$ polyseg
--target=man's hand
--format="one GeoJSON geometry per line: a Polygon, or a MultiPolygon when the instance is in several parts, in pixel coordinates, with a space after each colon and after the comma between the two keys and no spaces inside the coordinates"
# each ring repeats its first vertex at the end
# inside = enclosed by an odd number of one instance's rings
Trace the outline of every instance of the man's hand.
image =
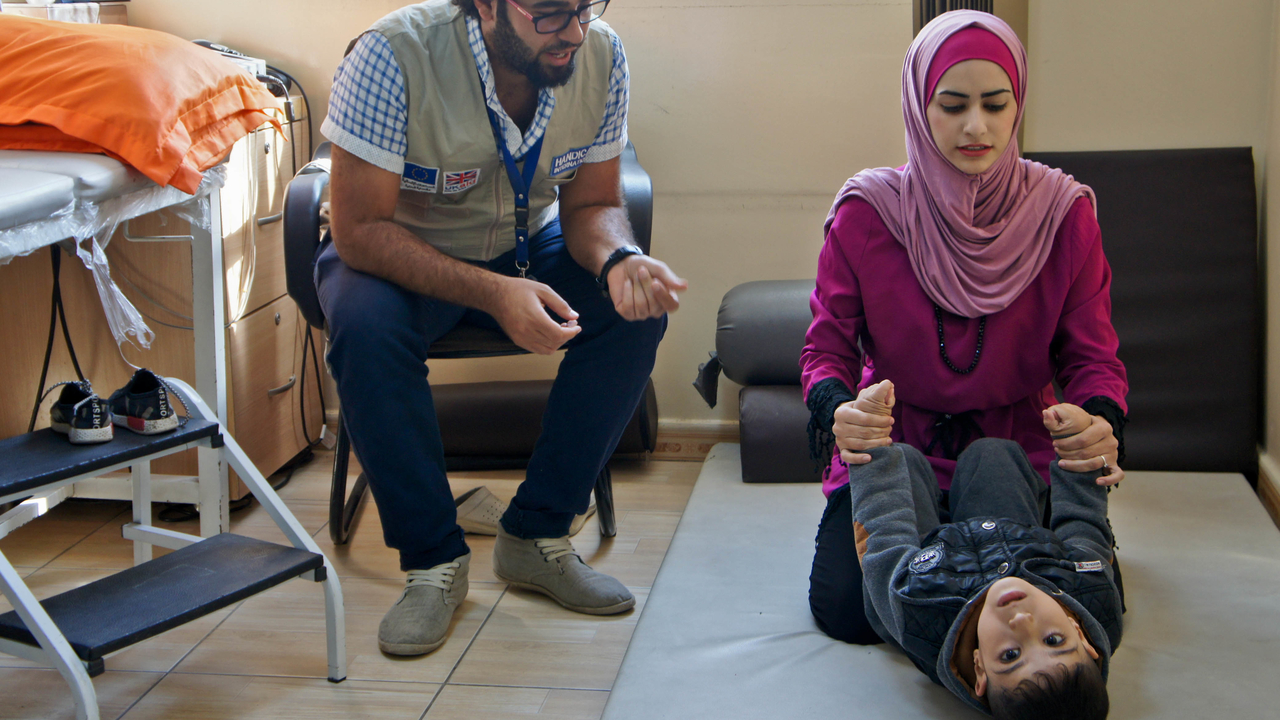
{"type": "Polygon", "coordinates": [[[659,317],[664,314],[676,311],[679,307],[679,293],[689,288],[687,281],[675,275],[666,264],[654,258],[640,255],[632,255],[610,269],[607,279],[610,297],[616,310],[625,320],[634,321],[659,317]]]}
{"type": "Polygon", "coordinates": [[[514,343],[524,349],[537,354],[548,355],[553,353],[582,331],[577,322],[578,314],[556,293],[548,286],[532,280],[512,277],[503,279],[503,284],[495,300],[491,314],[514,343]],[[565,323],[557,323],[547,312],[553,312],[558,316],[565,319],[565,323]]]}
{"type": "Polygon", "coordinates": [[[1045,424],[1052,432],[1050,411],[1057,411],[1061,416],[1063,409],[1077,417],[1088,417],[1089,425],[1069,436],[1055,439],[1053,445],[1060,459],[1058,463],[1061,468],[1070,472],[1085,473],[1109,467],[1109,472],[1098,478],[1097,484],[1107,486],[1118,484],[1125,476],[1124,471],[1117,465],[1118,443],[1111,425],[1104,419],[1098,416],[1088,415],[1076,405],[1062,404],[1046,410],[1045,424]]]}
{"type": "Polygon", "coordinates": [[[842,404],[834,413],[833,433],[842,460],[847,464],[861,465],[871,461],[872,457],[864,452],[872,448],[891,445],[890,433],[894,420],[891,414],[895,401],[894,388],[891,381],[885,380],[861,390],[856,400],[842,404]]]}
{"type": "MultiPolygon", "coordinates": [[[[621,157],[605,161],[580,165],[574,178],[560,187],[560,216],[566,244],[575,261],[596,277],[612,252],[620,246],[633,244],[635,240],[627,216],[620,177],[621,157]]],[[[647,256],[632,255],[612,266],[605,280],[611,301],[621,317],[630,322],[659,317],[679,308],[679,293],[687,289],[687,282],[674,274],[665,263],[647,256]]]]}

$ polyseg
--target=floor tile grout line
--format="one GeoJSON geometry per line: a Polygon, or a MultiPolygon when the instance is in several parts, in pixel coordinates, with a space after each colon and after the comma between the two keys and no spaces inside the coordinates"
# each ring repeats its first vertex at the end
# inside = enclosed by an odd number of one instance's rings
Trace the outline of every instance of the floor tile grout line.
{"type": "Polygon", "coordinates": [[[131,503],[128,501],[109,501],[123,503],[126,507],[112,516],[71,545],[39,567],[31,574],[47,568],[58,559],[80,545],[95,533],[106,527],[122,515],[131,511],[131,503]]]}
{"type": "Polygon", "coordinates": [[[425,718],[445,687],[445,683],[440,683],[432,695],[425,708],[419,717],[419,720],[425,720],[425,718]]]}
{"type": "Polygon", "coordinates": [[[505,685],[486,683],[459,683],[449,683],[455,687],[483,688],[502,689],[525,689],[554,690],[578,692],[596,692],[611,693],[610,689],[576,687],[569,687],[545,685],[505,685]]]}
{"type": "Polygon", "coordinates": [[[201,644],[207,640],[230,619],[235,612],[242,608],[244,604],[248,602],[250,598],[246,598],[234,604],[230,611],[220,620],[186,652],[166,672],[166,676],[176,670],[180,664],[186,660],[201,644]]]}
{"type": "Polygon", "coordinates": [[[506,584],[491,607],[475,633],[469,641],[466,647],[455,662],[438,690],[418,720],[424,720],[436,701],[459,667],[485,627],[500,603],[507,593],[510,586],[506,584]]]}
{"type": "Polygon", "coordinates": [[[130,712],[166,678],[168,677],[167,671],[158,678],[137,698],[131,703],[117,716],[117,720],[122,720],[130,712]]]}
{"type": "MultiPolygon", "coordinates": [[[[371,683],[378,683],[394,685],[443,685],[438,681],[386,679],[360,678],[348,678],[338,683],[332,683],[326,676],[318,675],[291,675],[281,674],[207,671],[193,671],[171,670],[168,675],[197,677],[201,676],[216,677],[233,677],[275,679],[280,680],[323,681],[329,686],[340,686],[346,682],[371,683]]],[[[151,671],[131,670],[133,671],[111,671],[115,672],[131,672],[136,673],[155,672],[151,671]]],[[[33,669],[47,669],[45,668],[29,668],[33,669]]]]}
{"type": "Polygon", "coordinates": [[[121,720],[162,682],[170,676],[182,662],[186,660],[193,652],[231,617],[248,599],[240,601],[217,623],[186,652],[165,671],[147,690],[130,704],[121,715],[117,716],[117,720],[121,720]]]}

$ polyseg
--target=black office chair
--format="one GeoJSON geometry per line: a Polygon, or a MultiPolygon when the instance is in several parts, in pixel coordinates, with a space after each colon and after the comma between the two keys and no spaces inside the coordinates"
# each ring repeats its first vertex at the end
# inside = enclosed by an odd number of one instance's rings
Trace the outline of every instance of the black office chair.
{"type": "MultiPolygon", "coordinates": [[[[322,240],[321,202],[329,181],[330,143],[319,145],[312,161],[299,171],[286,190],[284,213],[284,238],[287,290],[310,326],[325,329],[325,319],[313,280],[316,252],[322,240]]],[[[339,420],[330,498],[330,536],[335,544],[346,544],[350,538],[354,519],[367,490],[367,478],[362,472],[348,494],[346,489],[350,444],[344,421],[339,420]]],[[[432,344],[427,357],[435,359],[475,358],[523,354],[528,352],[514,344],[502,331],[463,323],[432,344]]],[[[629,217],[637,244],[649,253],[652,216],[652,184],[648,175],[639,164],[633,146],[628,144],[622,156],[621,178],[629,217]]],[[[617,535],[610,471],[606,464],[598,476],[594,489],[600,533],[606,538],[617,535]]]]}

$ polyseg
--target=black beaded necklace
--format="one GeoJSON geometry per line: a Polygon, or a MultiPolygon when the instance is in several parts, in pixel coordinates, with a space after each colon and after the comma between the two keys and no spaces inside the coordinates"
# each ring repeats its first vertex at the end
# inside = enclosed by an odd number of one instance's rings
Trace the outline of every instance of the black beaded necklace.
{"type": "Polygon", "coordinates": [[[979,324],[975,353],[972,361],[968,368],[963,370],[957,367],[948,356],[945,343],[943,322],[941,309],[935,302],[934,307],[941,356],[948,368],[957,373],[963,375],[971,373],[976,367],[981,356],[987,316],[981,316],[979,324]]]}

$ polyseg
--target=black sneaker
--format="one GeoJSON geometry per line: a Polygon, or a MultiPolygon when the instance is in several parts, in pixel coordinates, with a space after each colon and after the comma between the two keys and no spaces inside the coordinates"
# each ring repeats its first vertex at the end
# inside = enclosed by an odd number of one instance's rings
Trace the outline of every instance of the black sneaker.
{"type": "Polygon", "coordinates": [[[58,399],[50,408],[51,428],[56,432],[68,435],[69,441],[74,444],[87,444],[108,442],[113,438],[112,413],[107,403],[94,393],[88,381],[58,383],[63,387],[58,399]]]}
{"type": "Polygon", "coordinates": [[[151,371],[144,368],[136,371],[128,384],[111,395],[109,401],[114,423],[139,434],[152,435],[171,431],[179,427],[179,419],[170,403],[168,391],[162,379],[151,371]]]}

